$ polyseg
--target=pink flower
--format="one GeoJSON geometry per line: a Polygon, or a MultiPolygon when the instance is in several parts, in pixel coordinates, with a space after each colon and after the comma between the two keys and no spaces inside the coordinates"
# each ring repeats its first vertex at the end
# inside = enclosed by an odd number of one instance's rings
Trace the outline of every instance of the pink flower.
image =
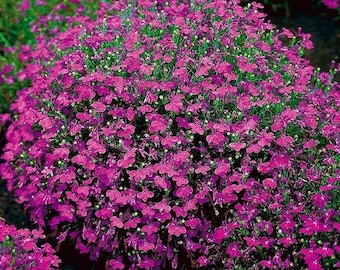
{"type": "Polygon", "coordinates": [[[185,177],[178,176],[174,176],[171,178],[175,181],[177,186],[180,187],[188,184],[189,182],[189,180],[185,177]]]}
{"type": "Polygon", "coordinates": [[[121,219],[115,216],[113,216],[110,218],[110,222],[111,226],[119,228],[123,228],[124,226],[124,225],[121,219]]]}
{"type": "Polygon", "coordinates": [[[246,147],[246,144],[244,143],[230,143],[229,146],[237,152],[238,152],[242,149],[246,147]]]}
{"type": "Polygon", "coordinates": [[[80,97],[85,100],[89,100],[94,98],[96,94],[95,93],[89,86],[81,85],[79,85],[75,87],[76,94],[77,92],[79,96],[80,97]]]}
{"type": "Polygon", "coordinates": [[[246,95],[240,95],[237,100],[237,107],[239,110],[244,111],[249,110],[252,106],[250,98],[250,96],[246,95]]]}
{"type": "Polygon", "coordinates": [[[155,203],[153,207],[153,209],[155,209],[159,211],[159,212],[163,212],[168,213],[171,211],[171,206],[169,206],[169,205],[164,199],[163,201],[155,203]]]}
{"type": "Polygon", "coordinates": [[[41,119],[39,122],[42,127],[47,130],[51,129],[55,125],[54,120],[48,117],[44,117],[46,118],[41,119]]]}
{"type": "Polygon", "coordinates": [[[145,188],[144,187],[143,191],[137,193],[137,198],[142,199],[145,203],[149,198],[153,198],[154,197],[154,193],[153,192],[148,190],[145,188]]]}
{"type": "Polygon", "coordinates": [[[160,132],[158,131],[162,132],[166,130],[167,126],[163,121],[153,120],[155,121],[152,121],[150,126],[149,128],[150,132],[160,132]]]}
{"type": "Polygon", "coordinates": [[[198,125],[194,123],[189,123],[188,125],[190,126],[193,133],[199,133],[197,134],[202,135],[204,134],[204,130],[201,125],[198,125]]]}
{"type": "Polygon", "coordinates": [[[263,51],[268,53],[269,51],[270,53],[271,49],[270,45],[269,45],[266,43],[262,41],[258,41],[260,42],[257,42],[257,47],[263,51]]]}
{"type": "Polygon", "coordinates": [[[287,136],[283,135],[281,137],[276,140],[276,143],[280,146],[287,147],[291,147],[293,142],[294,142],[294,140],[291,136],[287,136]]]}
{"type": "Polygon", "coordinates": [[[92,102],[91,107],[96,111],[94,112],[98,112],[100,113],[105,112],[106,108],[106,104],[105,106],[102,102],[97,101],[93,103],[92,102]]]}
{"type": "Polygon", "coordinates": [[[187,219],[185,222],[185,225],[190,228],[193,229],[194,229],[201,224],[201,220],[198,218],[189,218],[191,219],[187,219]]]}
{"type": "Polygon", "coordinates": [[[173,159],[174,161],[182,163],[187,161],[190,155],[188,151],[182,151],[178,153],[173,156],[173,159]]]}
{"type": "Polygon", "coordinates": [[[213,234],[214,239],[217,244],[221,244],[222,240],[225,238],[226,238],[227,235],[224,229],[222,228],[216,228],[213,234]]]}
{"type": "Polygon", "coordinates": [[[213,129],[220,133],[230,132],[228,131],[230,131],[230,127],[228,125],[224,124],[213,124],[213,129]]]}
{"type": "Polygon", "coordinates": [[[184,118],[180,117],[176,117],[176,121],[177,121],[179,127],[182,127],[186,129],[190,129],[189,122],[184,118]]]}
{"type": "Polygon", "coordinates": [[[80,112],[76,114],[76,118],[80,120],[82,122],[84,122],[92,119],[93,118],[90,114],[86,113],[80,113],[80,112]]]}
{"type": "Polygon", "coordinates": [[[323,0],[323,2],[325,5],[331,9],[338,9],[339,5],[339,0],[323,0]]]}
{"type": "Polygon", "coordinates": [[[280,226],[281,230],[286,233],[288,233],[294,230],[295,228],[296,222],[293,221],[289,219],[288,219],[284,221],[280,224],[280,226]]]}
{"type": "Polygon", "coordinates": [[[156,233],[158,230],[158,226],[154,224],[150,223],[151,224],[144,225],[141,230],[147,234],[150,235],[156,233]]]}
{"type": "Polygon", "coordinates": [[[315,249],[315,252],[319,254],[324,258],[326,257],[330,257],[334,255],[334,251],[333,249],[326,246],[322,246],[324,247],[319,247],[315,249]]]}
{"type": "Polygon", "coordinates": [[[139,262],[137,266],[141,268],[142,269],[147,269],[145,270],[153,269],[153,268],[155,264],[155,263],[154,259],[150,259],[146,257],[142,257],[144,258],[139,262]]]}
{"type": "Polygon", "coordinates": [[[108,268],[108,269],[117,270],[123,270],[125,267],[125,265],[121,262],[117,260],[113,259],[109,260],[106,264],[108,268]]]}
{"type": "Polygon", "coordinates": [[[205,257],[207,256],[200,256],[197,261],[199,263],[200,267],[203,267],[209,264],[209,262],[208,258],[205,257]]]}
{"type": "Polygon", "coordinates": [[[199,174],[200,173],[204,175],[207,175],[207,172],[210,171],[210,167],[208,166],[202,166],[198,167],[196,170],[195,168],[195,173],[199,174]]]}
{"type": "Polygon", "coordinates": [[[186,217],[188,213],[181,207],[177,206],[173,206],[172,209],[175,213],[176,215],[176,217],[186,217]]]}
{"type": "Polygon", "coordinates": [[[274,269],[275,267],[275,265],[270,261],[266,260],[262,260],[260,263],[261,266],[271,269],[274,269]]]}
{"type": "Polygon", "coordinates": [[[209,66],[200,66],[197,70],[195,74],[196,77],[205,76],[207,76],[208,75],[208,71],[212,68],[209,66]]]}
{"type": "Polygon", "coordinates": [[[230,86],[222,86],[216,89],[213,93],[218,97],[222,98],[230,94],[234,94],[238,92],[236,87],[234,86],[228,85],[230,86]]]}
{"type": "Polygon", "coordinates": [[[226,175],[230,170],[230,164],[226,163],[220,163],[217,167],[214,172],[215,174],[221,177],[225,177],[226,175]]]}
{"type": "Polygon", "coordinates": [[[189,196],[189,195],[193,194],[193,190],[192,187],[189,186],[185,184],[185,185],[180,186],[180,188],[179,188],[175,191],[175,195],[179,198],[188,198],[189,196]]]}
{"type": "Polygon", "coordinates": [[[248,154],[255,153],[259,153],[261,150],[262,148],[263,147],[258,144],[254,144],[249,146],[248,146],[246,150],[246,151],[248,154]]]}
{"type": "Polygon", "coordinates": [[[186,228],[184,226],[180,226],[174,223],[171,223],[167,226],[168,230],[168,231],[170,235],[174,235],[178,237],[182,234],[185,234],[186,232],[186,228]]]}
{"type": "Polygon", "coordinates": [[[250,63],[248,59],[244,57],[237,57],[237,64],[241,71],[244,72],[248,72],[252,73],[257,66],[254,64],[250,63]]]}
{"type": "Polygon", "coordinates": [[[222,194],[231,194],[235,191],[237,193],[241,192],[244,189],[248,187],[244,185],[237,185],[233,184],[231,185],[229,187],[229,185],[224,188],[221,193],[222,194]]]}
{"type": "Polygon", "coordinates": [[[281,131],[283,129],[284,125],[283,121],[278,121],[274,122],[271,126],[271,130],[274,132],[281,131]]]}
{"type": "Polygon", "coordinates": [[[28,0],[24,0],[19,4],[18,5],[20,9],[22,13],[23,12],[29,9],[30,7],[30,1],[28,0]]]}
{"type": "Polygon", "coordinates": [[[248,247],[256,247],[260,245],[260,241],[254,238],[250,237],[243,237],[244,241],[245,240],[248,247]]]}
{"type": "Polygon", "coordinates": [[[305,141],[303,144],[303,148],[308,149],[312,148],[319,142],[316,140],[310,139],[312,140],[305,141]]]}
{"type": "Polygon", "coordinates": [[[144,64],[143,63],[140,67],[140,71],[145,74],[149,76],[152,74],[152,70],[155,68],[152,66],[148,66],[144,64]]]}
{"type": "Polygon", "coordinates": [[[105,146],[93,139],[89,139],[91,140],[88,140],[87,145],[88,145],[88,149],[98,153],[103,154],[107,151],[106,150],[105,146]]]}
{"type": "Polygon", "coordinates": [[[155,185],[159,188],[164,189],[168,187],[168,182],[164,179],[166,178],[163,178],[157,175],[156,177],[155,175],[154,182],[155,180],[155,185]]]}
{"type": "Polygon", "coordinates": [[[226,252],[230,257],[231,258],[237,258],[241,257],[242,253],[241,253],[239,244],[237,242],[233,242],[229,244],[226,250],[226,252]]]}
{"type": "Polygon", "coordinates": [[[288,109],[284,109],[286,110],[282,111],[281,115],[282,117],[288,119],[286,120],[290,120],[290,121],[295,119],[297,116],[298,115],[298,111],[296,110],[288,109]]]}
{"type": "Polygon", "coordinates": [[[127,110],[127,119],[130,121],[132,121],[135,115],[135,113],[133,109],[129,107],[127,110]]]}
{"type": "Polygon", "coordinates": [[[289,165],[289,158],[286,154],[282,154],[280,155],[276,155],[272,156],[271,160],[270,161],[270,166],[275,168],[282,169],[287,169],[289,165]]]}
{"type": "Polygon", "coordinates": [[[274,189],[277,187],[277,184],[275,180],[271,178],[267,178],[263,180],[263,184],[265,188],[274,189]]]}
{"type": "Polygon", "coordinates": [[[57,204],[56,210],[58,210],[60,214],[60,219],[64,221],[72,221],[74,216],[73,213],[72,208],[74,211],[74,208],[70,205],[63,205],[59,204],[58,206],[57,204]]]}
{"type": "Polygon", "coordinates": [[[72,162],[76,164],[85,166],[87,163],[87,158],[83,155],[79,154],[75,156],[71,159],[72,162]]]}
{"type": "Polygon", "coordinates": [[[128,229],[133,228],[137,228],[138,224],[139,225],[141,221],[142,220],[138,217],[130,219],[126,221],[125,220],[124,227],[124,228],[128,230],[128,229]]]}
{"type": "Polygon", "coordinates": [[[186,242],[186,249],[190,251],[196,251],[196,250],[201,248],[201,245],[198,243],[193,242],[189,240],[186,240],[187,244],[186,242]]]}
{"type": "Polygon", "coordinates": [[[125,124],[117,133],[118,136],[122,138],[130,138],[133,133],[135,132],[135,128],[134,126],[129,124],[125,124]]]}
{"type": "Polygon", "coordinates": [[[149,241],[144,240],[142,242],[141,240],[138,244],[138,249],[143,251],[146,252],[153,250],[155,247],[156,246],[152,243],[147,242],[149,241]]]}
{"type": "Polygon", "coordinates": [[[3,127],[6,123],[11,122],[12,122],[11,115],[8,113],[4,113],[6,114],[1,114],[0,117],[0,125],[3,125],[3,127]]]}
{"type": "Polygon", "coordinates": [[[233,67],[233,65],[229,63],[226,62],[222,62],[220,63],[215,66],[215,71],[218,73],[228,73],[232,71],[233,67]]]}
{"type": "Polygon", "coordinates": [[[289,94],[287,95],[291,94],[291,93],[294,89],[294,87],[293,86],[285,86],[287,87],[283,87],[279,89],[279,93],[284,94],[289,94]]]}
{"type": "Polygon", "coordinates": [[[210,144],[216,145],[216,146],[220,145],[224,142],[225,138],[224,135],[218,132],[211,134],[206,137],[206,141],[210,144]]]}
{"type": "Polygon", "coordinates": [[[131,149],[129,152],[124,154],[123,158],[118,160],[117,164],[118,166],[123,168],[127,168],[135,162],[135,155],[136,149],[131,149]]]}
{"type": "Polygon", "coordinates": [[[311,196],[312,202],[313,200],[313,205],[318,207],[322,209],[324,209],[326,207],[327,201],[327,197],[323,196],[325,195],[318,194],[314,194],[311,196]]]}
{"type": "Polygon", "coordinates": [[[297,243],[297,240],[293,238],[289,237],[284,237],[286,238],[280,238],[278,241],[278,243],[283,245],[286,249],[287,248],[291,245],[297,243]]]}

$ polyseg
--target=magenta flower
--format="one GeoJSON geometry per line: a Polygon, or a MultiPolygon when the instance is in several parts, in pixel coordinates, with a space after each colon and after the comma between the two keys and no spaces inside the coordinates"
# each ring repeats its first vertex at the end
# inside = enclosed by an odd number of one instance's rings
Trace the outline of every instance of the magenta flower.
{"type": "Polygon", "coordinates": [[[106,264],[106,265],[108,269],[117,270],[123,270],[125,267],[125,265],[121,262],[117,260],[111,259],[113,260],[109,260],[106,264]]]}
{"type": "Polygon", "coordinates": [[[180,226],[174,223],[170,223],[168,226],[168,231],[170,235],[174,235],[178,237],[182,234],[185,234],[186,232],[186,228],[184,226],[180,226]]]}
{"type": "Polygon", "coordinates": [[[277,187],[277,184],[275,180],[271,178],[267,178],[263,180],[263,184],[265,188],[274,189],[277,187]]]}
{"type": "Polygon", "coordinates": [[[204,267],[204,266],[208,265],[209,261],[205,256],[200,256],[197,261],[199,263],[200,267],[204,267]]]}
{"type": "Polygon", "coordinates": [[[284,237],[286,238],[280,238],[278,241],[278,243],[283,245],[286,248],[290,247],[289,246],[294,244],[297,243],[297,240],[293,238],[289,237],[284,237]]]}
{"type": "Polygon", "coordinates": [[[233,242],[229,244],[226,250],[226,252],[230,257],[231,258],[237,258],[241,257],[242,254],[239,248],[240,248],[239,244],[237,242],[233,242]]]}
{"type": "Polygon", "coordinates": [[[331,9],[338,9],[339,5],[340,5],[339,0],[323,0],[323,3],[328,7],[331,9]]]}
{"type": "Polygon", "coordinates": [[[222,163],[224,162],[220,163],[217,167],[214,172],[215,174],[221,177],[224,177],[230,170],[230,164],[226,163],[222,163]]]}
{"type": "Polygon", "coordinates": [[[238,152],[242,149],[246,147],[246,144],[244,143],[230,143],[229,146],[237,152],[238,152]]]}

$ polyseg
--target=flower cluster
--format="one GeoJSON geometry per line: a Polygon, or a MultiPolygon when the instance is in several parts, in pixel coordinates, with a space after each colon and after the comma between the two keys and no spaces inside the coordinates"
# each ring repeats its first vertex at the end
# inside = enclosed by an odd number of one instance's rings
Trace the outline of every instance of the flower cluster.
{"type": "Polygon", "coordinates": [[[323,0],[323,4],[329,8],[332,9],[338,9],[340,5],[340,4],[339,0],[323,0]]]}
{"type": "Polygon", "coordinates": [[[15,226],[6,224],[4,220],[0,219],[0,269],[22,269],[37,270],[56,269],[59,265],[60,261],[54,254],[55,252],[49,244],[44,244],[39,247],[37,244],[37,240],[46,238],[41,230],[16,229],[15,226]]]}
{"type": "Polygon", "coordinates": [[[136,5],[120,1],[105,6],[108,13],[118,13],[110,16],[100,15],[96,21],[79,18],[73,27],[49,40],[40,39],[32,56],[36,59],[21,75],[32,80],[32,86],[19,92],[17,100],[10,107],[16,114],[6,134],[7,142],[2,156],[1,175],[20,202],[26,206],[32,218],[41,228],[47,226],[55,232],[60,243],[70,237],[79,250],[94,260],[104,253],[108,256],[107,269],[175,269],[185,265],[189,268],[291,269],[293,265],[309,266],[311,270],[334,266],[339,259],[339,216],[338,193],[340,155],[340,85],[332,80],[337,68],[327,73],[316,70],[302,56],[304,49],[312,48],[310,37],[299,30],[295,36],[287,29],[280,31],[264,20],[265,15],[258,10],[263,6],[254,2],[243,8],[238,1],[192,1],[188,4],[172,1],[155,3],[147,0],[138,0],[136,5]]]}
{"type": "Polygon", "coordinates": [[[67,29],[69,25],[73,25],[73,20],[81,17],[90,19],[91,18],[95,18],[96,13],[100,9],[101,1],[97,0],[72,0],[68,1],[50,0],[49,1],[43,0],[32,1],[26,0],[22,0],[18,6],[21,12],[21,15],[25,16],[31,19],[30,26],[32,31],[36,36],[41,35],[48,37],[52,36],[67,29]]]}
{"type": "Polygon", "coordinates": [[[14,0],[9,3],[2,1],[0,4],[1,19],[0,26],[0,53],[2,57],[0,59],[0,82],[2,86],[0,89],[0,113],[4,113],[9,112],[9,104],[16,98],[16,91],[29,85],[29,81],[25,81],[21,71],[26,64],[34,60],[31,54],[37,39],[47,39],[52,37],[57,33],[64,31],[71,25],[75,23],[79,18],[84,19],[96,18],[97,14],[103,13],[102,8],[103,4],[98,0],[77,0],[67,1],[51,0],[47,1],[43,0],[32,1],[26,0],[14,0]]]}

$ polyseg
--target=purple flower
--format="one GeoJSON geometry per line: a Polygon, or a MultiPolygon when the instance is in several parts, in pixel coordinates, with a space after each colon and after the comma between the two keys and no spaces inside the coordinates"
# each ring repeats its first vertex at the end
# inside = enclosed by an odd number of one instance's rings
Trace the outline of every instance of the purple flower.
{"type": "MultiPolygon", "coordinates": [[[[336,252],[336,235],[340,228],[334,220],[338,210],[328,208],[333,205],[332,193],[336,186],[335,154],[339,152],[338,121],[339,102],[338,83],[333,81],[333,74],[320,73],[301,57],[301,48],[311,48],[310,35],[297,31],[296,38],[287,28],[280,31],[264,19],[265,15],[258,10],[262,5],[253,3],[244,8],[236,1],[198,1],[191,6],[185,3],[140,1],[128,7],[128,1],[119,1],[111,6],[101,2],[96,21],[84,16],[67,17],[69,28],[46,40],[40,36],[34,51],[25,47],[20,58],[33,61],[17,76],[33,80],[31,86],[19,92],[11,107],[14,117],[8,128],[0,172],[19,202],[23,204],[39,227],[48,227],[60,242],[69,237],[80,251],[95,261],[103,251],[108,256],[107,269],[188,268],[233,268],[264,267],[286,269],[297,263],[297,252],[304,258],[308,267],[322,267],[323,259],[336,252]],[[312,236],[318,244],[305,242],[305,236],[312,236]],[[289,45],[282,45],[282,35],[290,39],[289,45]],[[254,253],[262,249],[269,250],[259,257],[254,253]]],[[[27,240],[23,248],[30,252],[34,249],[34,241],[27,240]]],[[[60,4],[54,10],[62,10],[66,5],[60,4]]],[[[42,17],[41,24],[47,24],[47,19],[42,17]]],[[[35,24],[37,32],[41,25],[35,24]]]]}

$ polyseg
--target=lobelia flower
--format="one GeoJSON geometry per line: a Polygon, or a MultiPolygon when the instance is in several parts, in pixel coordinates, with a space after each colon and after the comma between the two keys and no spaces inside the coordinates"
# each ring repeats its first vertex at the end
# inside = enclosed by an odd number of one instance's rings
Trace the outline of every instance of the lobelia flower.
{"type": "Polygon", "coordinates": [[[182,234],[185,234],[186,232],[186,228],[183,226],[179,226],[179,225],[175,223],[171,223],[166,227],[168,227],[168,231],[170,235],[174,235],[178,237],[182,234]]]}

